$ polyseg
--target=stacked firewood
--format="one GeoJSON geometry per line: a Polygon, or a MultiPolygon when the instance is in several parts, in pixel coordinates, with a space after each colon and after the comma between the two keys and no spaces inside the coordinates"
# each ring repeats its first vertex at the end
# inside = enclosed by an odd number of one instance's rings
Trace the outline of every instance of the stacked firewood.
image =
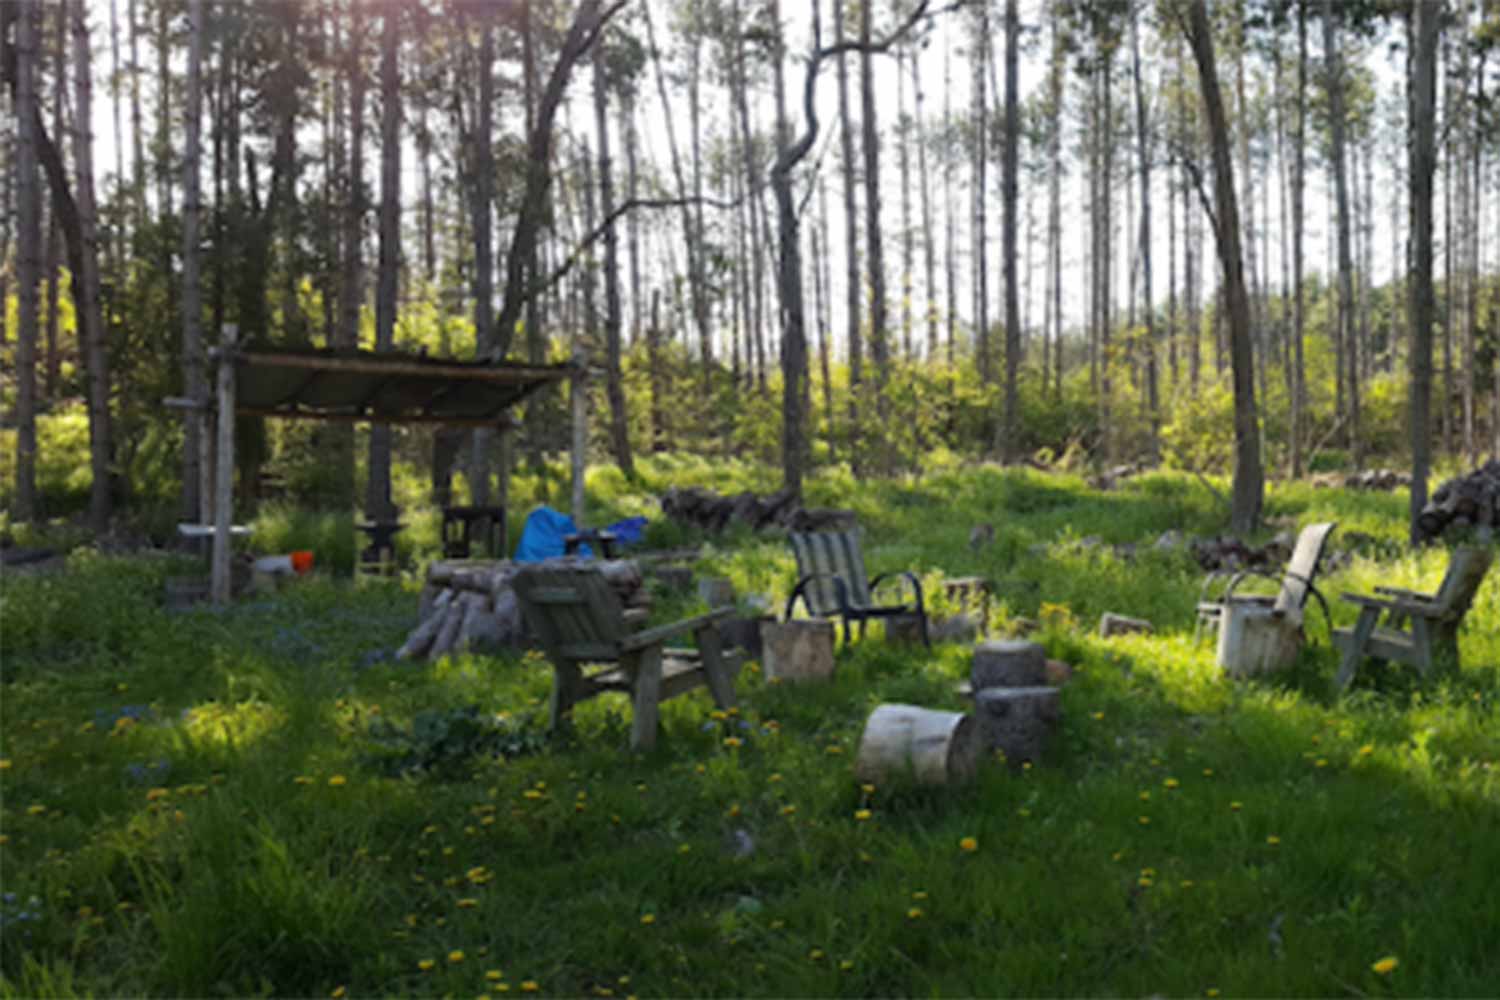
{"type": "Polygon", "coordinates": [[[663,514],[675,521],[711,533],[718,533],[735,524],[744,524],[756,531],[775,529],[803,532],[814,531],[851,530],[857,524],[854,513],[848,510],[802,507],[792,492],[783,490],[762,498],[749,491],[723,497],[712,491],[696,487],[680,488],[672,487],[660,499],[663,514]]]}
{"type": "MultiPolygon", "coordinates": [[[[510,580],[523,565],[505,561],[435,561],[429,567],[419,606],[419,623],[395,655],[400,660],[423,657],[432,662],[444,655],[484,647],[517,647],[526,641],[525,624],[510,580]]],[[[630,560],[585,561],[602,572],[627,609],[647,607],[650,599],[637,565],[630,560]]],[[[548,562],[569,565],[586,562],[576,557],[566,557],[548,562]]]]}
{"type": "Polygon", "coordinates": [[[1418,516],[1418,530],[1423,540],[1435,540],[1450,532],[1457,533],[1470,528],[1490,530],[1500,525],[1500,460],[1492,460],[1467,475],[1450,479],[1438,488],[1418,516]]]}

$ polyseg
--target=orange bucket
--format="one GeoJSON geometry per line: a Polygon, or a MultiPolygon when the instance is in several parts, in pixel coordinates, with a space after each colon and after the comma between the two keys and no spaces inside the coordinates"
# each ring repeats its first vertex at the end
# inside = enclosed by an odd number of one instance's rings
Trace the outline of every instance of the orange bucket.
{"type": "Polygon", "coordinates": [[[309,550],[299,550],[290,553],[291,564],[294,571],[299,575],[303,575],[311,571],[314,561],[314,553],[309,550]]]}

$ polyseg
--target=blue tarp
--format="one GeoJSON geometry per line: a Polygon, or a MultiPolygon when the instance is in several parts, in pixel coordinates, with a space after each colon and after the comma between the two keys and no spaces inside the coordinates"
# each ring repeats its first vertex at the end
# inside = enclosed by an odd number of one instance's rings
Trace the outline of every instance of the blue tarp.
{"type": "MultiPolygon", "coordinates": [[[[546,506],[542,506],[533,510],[527,517],[515,557],[516,562],[536,562],[563,556],[565,552],[565,537],[578,532],[572,517],[546,506]]],[[[608,526],[604,530],[615,535],[617,543],[622,546],[640,542],[648,519],[638,516],[624,519],[608,526]]],[[[588,558],[594,556],[587,543],[579,546],[578,555],[588,558]]]]}
{"type": "MultiPolygon", "coordinates": [[[[577,532],[572,517],[543,505],[533,510],[527,517],[515,556],[516,562],[536,562],[563,556],[565,552],[564,538],[577,532]]],[[[591,550],[585,545],[580,547],[579,555],[592,556],[591,550]]]]}

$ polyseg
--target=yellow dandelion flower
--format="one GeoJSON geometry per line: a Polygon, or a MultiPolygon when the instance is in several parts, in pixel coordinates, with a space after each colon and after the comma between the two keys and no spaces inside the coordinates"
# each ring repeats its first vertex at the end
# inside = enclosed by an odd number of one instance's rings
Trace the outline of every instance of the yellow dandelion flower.
{"type": "Polygon", "coordinates": [[[1231,801],[1229,805],[1230,810],[1237,812],[1242,809],[1242,802],[1235,800],[1237,801],[1231,801]]]}
{"type": "Polygon", "coordinates": [[[971,836],[966,836],[959,841],[959,846],[960,850],[966,853],[972,853],[978,850],[978,842],[976,838],[971,836]]]}
{"type": "Polygon", "coordinates": [[[1140,815],[1138,818],[1138,823],[1143,826],[1151,824],[1151,818],[1146,815],[1140,815]]]}
{"type": "Polygon", "coordinates": [[[521,983],[520,987],[523,992],[537,992],[540,988],[537,982],[533,980],[526,980],[521,983]]]}
{"type": "Polygon", "coordinates": [[[796,813],[797,809],[796,805],[792,804],[788,804],[781,809],[781,814],[784,816],[790,816],[796,813]]]}
{"type": "Polygon", "coordinates": [[[28,815],[35,816],[44,815],[47,811],[47,807],[42,804],[33,804],[28,807],[27,811],[28,815]]]}
{"type": "Polygon", "coordinates": [[[916,890],[911,895],[912,900],[924,900],[928,898],[928,892],[924,890],[916,890]]]}
{"type": "Polygon", "coordinates": [[[861,789],[864,794],[869,795],[875,794],[876,786],[871,783],[866,783],[861,785],[861,789]]]}
{"type": "Polygon", "coordinates": [[[1279,836],[1273,834],[1266,837],[1266,843],[1271,846],[1277,846],[1281,843],[1279,836]]]}
{"type": "Polygon", "coordinates": [[[741,746],[743,741],[739,737],[731,736],[725,738],[722,742],[725,747],[733,749],[741,746]]]}
{"type": "Polygon", "coordinates": [[[1375,749],[1374,744],[1364,744],[1358,751],[1360,756],[1367,757],[1373,754],[1375,749]]]}
{"type": "Polygon", "coordinates": [[[1180,783],[1177,778],[1169,777],[1163,781],[1163,786],[1169,790],[1174,790],[1180,788],[1180,783]]]}
{"type": "Polygon", "coordinates": [[[501,981],[503,977],[503,973],[502,970],[496,969],[486,970],[485,977],[488,981],[495,982],[501,981]]]}
{"type": "Polygon", "coordinates": [[[920,919],[925,915],[922,909],[918,907],[911,907],[907,912],[907,918],[910,920],[916,920],[920,919]]]}
{"type": "Polygon", "coordinates": [[[824,958],[825,954],[823,950],[818,948],[814,948],[809,951],[808,955],[809,961],[818,961],[824,958]]]}
{"type": "Polygon", "coordinates": [[[1096,721],[1101,721],[1105,718],[1104,712],[1100,711],[1095,711],[1091,717],[1096,721]]]}
{"type": "Polygon", "coordinates": [[[1220,996],[1220,990],[1216,987],[1208,987],[1205,990],[1204,996],[1210,998],[1216,998],[1220,996]]]}
{"type": "Polygon", "coordinates": [[[523,797],[529,800],[540,800],[543,796],[542,792],[535,789],[528,789],[523,792],[523,797]]]}
{"type": "Polygon", "coordinates": [[[424,972],[431,971],[435,966],[435,960],[428,958],[423,958],[417,963],[419,970],[424,972]]]}
{"type": "Polygon", "coordinates": [[[334,1000],[342,1000],[342,998],[346,996],[346,987],[342,985],[339,985],[330,992],[330,997],[334,1000]]]}
{"type": "Polygon", "coordinates": [[[641,915],[640,920],[640,924],[648,926],[654,924],[656,920],[655,914],[651,913],[646,913],[641,915]]]}
{"type": "Polygon", "coordinates": [[[1385,956],[1372,963],[1371,968],[1378,975],[1388,975],[1398,967],[1399,963],[1399,959],[1395,956],[1385,956]]]}
{"type": "Polygon", "coordinates": [[[692,849],[691,845],[687,843],[683,843],[677,848],[677,853],[684,855],[690,853],[692,849]]]}
{"type": "Polygon", "coordinates": [[[872,817],[872,811],[869,809],[860,809],[854,812],[854,818],[858,821],[869,821],[872,817]]]}
{"type": "Polygon", "coordinates": [[[295,784],[302,785],[309,785],[313,784],[313,779],[308,776],[300,775],[293,778],[295,784]]]}
{"type": "Polygon", "coordinates": [[[845,959],[839,961],[839,969],[842,971],[851,971],[854,967],[854,962],[851,960],[845,959]]]}
{"type": "Polygon", "coordinates": [[[715,721],[725,721],[728,717],[726,713],[722,710],[716,710],[711,711],[710,718],[715,721]]]}
{"type": "Polygon", "coordinates": [[[461,909],[468,909],[475,908],[478,904],[478,900],[474,898],[469,897],[465,898],[462,898],[457,901],[457,907],[461,909]]]}
{"type": "Polygon", "coordinates": [[[777,783],[782,781],[783,777],[781,773],[777,772],[769,775],[767,779],[768,783],[777,783]]]}
{"type": "Polygon", "coordinates": [[[0,758],[0,771],[12,769],[12,762],[10,758],[0,758]]]}
{"type": "Polygon", "coordinates": [[[1151,792],[1148,790],[1144,790],[1139,793],[1139,801],[1149,802],[1151,798],[1151,792]]]}
{"type": "Polygon", "coordinates": [[[1195,886],[1195,882],[1190,879],[1184,879],[1179,882],[1179,887],[1184,890],[1193,888],[1195,886]]]}
{"type": "Polygon", "coordinates": [[[1022,807],[1017,809],[1017,815],[1022,818],[1028,818],[1031,814],[1030,808],[1022,807]]]}
{"type": "Polygon", "coordinates": [[[328,779],[328,784],[333,787],[339,787],[344,786],[347,782],[347,778],[341,774],[335,774],[328,779]]]}
{"type": "Polygon", "coordinates": [[[1154,880],[1148,876],[1142,876],[1138,878],[1138,886],[1142,888],[1149,888],[1154,884],[1154,880]]]}
{"type": "Polygon", "coordinates": [[[826,748],[826,753],[829,755],[839,755],[843,753],[843,747],[836,745],[831,745],[826,748]]]}
{"type": "Polygon", "coordinates": [[[726,811],[726,815],[732,818],[737,817],[741,814],[741,806],[737,803],[733,803],[726,811]]]}
{"type": "Polygon", "coordinates": [[[456,964],[463,962],[466,956],[462,950],[454,949],[447,956],[449,963],[456,964]]]}
{"type": "Polygon", "coordinates": [[[1204,768],[1202,772],[1203,776],[1207,778],[1214,776],[1214,770],[1211,768],[1204,768]]]}

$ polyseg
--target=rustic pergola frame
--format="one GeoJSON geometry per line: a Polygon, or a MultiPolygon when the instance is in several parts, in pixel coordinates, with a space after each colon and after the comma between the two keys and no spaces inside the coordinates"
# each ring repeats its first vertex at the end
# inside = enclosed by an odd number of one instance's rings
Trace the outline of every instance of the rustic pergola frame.
{"type": "MultiPolygon", "coordinates": [[[[252,350],[238,348],[236,328],[225,326],[221,346],[212,352],[217,371],[217,456],[214,474],[213,539],[210,588],[215,603],[227,603],[230,598],[230,549],[234,460],[233,417],[237,414],[279,418],[505,429],[511,425],[509,409],[546,385],[579,378],[582,370],[574,363],[544,366],[431,359],[423,356],[356,350],[341,351],[302,349],[252,350]]],[[[167,403],[197,410],[204,425],[203,441],[207,441],[208,401],[171,400],[167,403]]]]}

